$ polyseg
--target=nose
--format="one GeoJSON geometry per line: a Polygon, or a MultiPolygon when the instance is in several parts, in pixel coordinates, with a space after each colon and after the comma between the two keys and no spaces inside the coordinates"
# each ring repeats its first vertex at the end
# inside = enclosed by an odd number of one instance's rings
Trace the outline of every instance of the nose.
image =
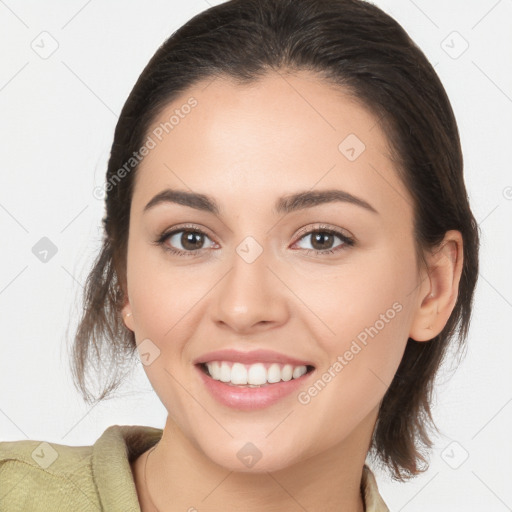
{"type": "Polygon", "coordinates": [[[245,258],[242,252],[233,254],[231,268],[216,288],[213,300],[213,321],[222,328],[228,328],[239,334],[250,334],[260,331],[274,328],[285,323],[289,316],[289,297],[286,293],[286,288],[269,267],[270,258],[265,250],[253,261],[245,258]]]}

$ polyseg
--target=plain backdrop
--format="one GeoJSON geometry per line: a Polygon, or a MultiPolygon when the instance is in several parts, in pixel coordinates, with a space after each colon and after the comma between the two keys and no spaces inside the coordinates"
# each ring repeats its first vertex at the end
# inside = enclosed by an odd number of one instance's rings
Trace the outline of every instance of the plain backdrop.
{"type": "MultiPolygon", "coordinates": [[[[166,411],[149,384],[140,364],[136,364],[117,397],[92,407],[86,405],[71,384],[66,334],[69,318],[75,326],[81,290],[90,266],[100,244],[104,203],[93,196],[94,187],[102,186],[117,116],[139,74],[160,44],[190,17],[214,4],[210,1],[120,1],[79,0],[36,2],[0,1],[0,169],[0,312],[1,318],[0,359],[0,441],[32,439],[71,445],[90,445],[112,424],[165,425],[166,411]],[[52,242],[54,251],[45,263],[34,253],[44,236],[52,242]]],[[[379,488],[391,511],[477,511],[496,512],[512,510],[511,461],[512,377],[511,367],[512,339],[509,320],[512,316],[512,228],[512,0],[380,0],[373,2],[398,20],[432,62],[448,93],[459,124],[465,162],[465,178],[472,208],[482,231],[481,266],[466,357],[455,373],[441,372],[433,410],[440,432],[430,456],[430,470],[405,484],[393,481],[376,471],[379,488]]]]}

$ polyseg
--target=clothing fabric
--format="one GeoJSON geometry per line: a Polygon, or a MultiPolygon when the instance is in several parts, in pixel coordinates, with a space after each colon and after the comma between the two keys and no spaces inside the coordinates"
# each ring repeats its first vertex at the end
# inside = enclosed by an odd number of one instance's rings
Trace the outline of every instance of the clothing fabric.
{"type": "MultiPolygon", "coordinates": [[[[160,440],[163,430],[148,426],[132,425],[112,425],[90,446],[71,446],[32,440],[0,442],[0,511],[5,512],[23,511],[30,512],[68,512],[72,511],[89,512],[141,512],[130,463],[160,440]]],[[[361,483],[366,512],[390,512],[380,495],[375,478],[369,467],[364,465],[361,483]]]]}

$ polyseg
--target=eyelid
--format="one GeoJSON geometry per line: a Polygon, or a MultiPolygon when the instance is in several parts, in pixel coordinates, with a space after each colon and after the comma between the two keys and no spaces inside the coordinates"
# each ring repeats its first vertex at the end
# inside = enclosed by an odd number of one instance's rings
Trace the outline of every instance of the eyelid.
{"type": "Polygon", "coordinates": [[[356,238],[352,234],[341,228],[333,226],[323,223],[316,223],[308,225],[302,228],[298,231],[296,236],[297,240],[301,238],[306,234],[310,234],[316,231],[322,231],[324,230],[334,232],[338,236],[342,236],[351,239],[355,242],[356,238]]]}
{"type": "Polygon", "coordinates": [[[162,232],[162,236],[168,237],[171,235],[181,231],[190,231],[199,232],[204,234],[208,236],[211,240],[215,242],[215,237],[211,233],[209,229],[199,224],[186,223],[184,224],[180,224],[176,225],[169,229],[162,232]]]}

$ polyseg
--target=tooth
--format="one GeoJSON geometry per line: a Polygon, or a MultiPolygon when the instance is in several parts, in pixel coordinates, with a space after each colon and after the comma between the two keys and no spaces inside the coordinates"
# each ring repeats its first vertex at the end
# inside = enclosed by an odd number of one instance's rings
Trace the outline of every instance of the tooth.
{"type": "Polygon", "coordinates": [[[285,364],[282,371],[282,380],[284,381],[288,381],[292,379],[292,377],[293,367],[289,364],[285,364]]]}
{"type": "Polygon", "coordinates": [[[265,368],[263,364],[258,363],[250,366],[248,374],[247,379],[248,384],[257,385],[267,384],[267,373],[265,368]]]}
{"type": "Polygon", "coordinates": [[[298,378],[307,373],[307,368],[305,365],[294,367],[289,364],[283,365],[282,371],[280,365],[276,363],[272,363],[267,370],[264,363],[257,363],[247,366],[241,363],[235,363],[231,366],[228,362],[216,361],[205,363],[209,373],[212,378],[233,385],[246,385],[254,387],[271,384],[298,378]]]}
{"type": "Polygon", "coordinates": [[[219,362],[215,361],[214,362],[208,363],[207,366],[208,370],[210,374],[214,379],[218,380],[219,370],[220,372],[220,367],[219,362]]]}
{"type": "Polygon", "coordinates": [[[236,385],[241,384],[247,384],[247,370],[243,364],[239,363],[234,363],[231,370],[231,382],[236,385]]]}
{"type": "Polygon", "coordinates": [[[269,367],[268,372],[268,379],[267,379],[269,383],[276,383],[281,381],[281,372],[280,367],[276,362],[269,367]]]}
{"type": "Polygon", "coordinates": [[[306,366],[302,365],[304,366],[299,366],[294,368],[293,373],[293,378],[298,378],[303,375],[307,372],[307,370],[306,366]]]}
{"type": "Polygon", "coordinates": [[[231,370],[230,366],[225,362],[222,362],[221,366],[220,367],[220,371],[219,380],[226,383],[230,381],[231,377],[231,370]]]}

